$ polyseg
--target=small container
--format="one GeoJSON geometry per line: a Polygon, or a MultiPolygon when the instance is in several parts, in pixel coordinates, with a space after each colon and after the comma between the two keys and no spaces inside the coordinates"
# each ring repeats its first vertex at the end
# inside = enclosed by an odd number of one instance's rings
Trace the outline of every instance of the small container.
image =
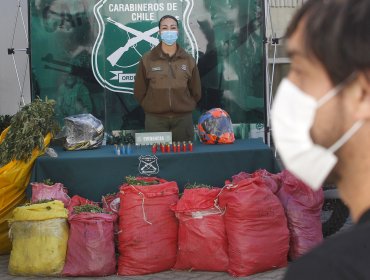
{"type": "Polygon", "coordinates": [[[186,152],[187,150],[187,145],[185,141],[183,143],[183,152],[186,152]]]}
{"type": "Polygon", "coordinates": [[[170,144],[166,144],[166,152],[169,153],[171,152],[171,149],[170,144]]]}
{"type": "Polygon", "coordinates": [[[191,153],[193,150],[193,145],[191,141],[188,142],[189,150],[191,153]]]}
{"type": "Polygon", "coordinates": [[[156,154],[157,150],[157,144],[153,144],[152,147],[152,153],[155,154],[156,154]]]}
{"type": "Polygon", "coordinates": [[[120,155],[120,150],[118,146],[117,145],[116,143],[114,146],[114,152],[116,155],[120,155]]]}
{"type": "Polygon", "coordinates": [[[128,145],[127,143],[126,150],[126,154],[131,154],[132,152],[132,148],[130,142],[128,145]]]}
{"type": "Polygon", "coordinates": [[[175,152],[176,154],[177,150],[177,146],[176,142],[173,142],[172,147],[173,145],[173,152],[175,152]]]}
{"type": "Polygon", "coordinates": [[[120,146],[120,151],[121,155],[124,155],[125,153],[125,147],[122,143],[120,146]]]}

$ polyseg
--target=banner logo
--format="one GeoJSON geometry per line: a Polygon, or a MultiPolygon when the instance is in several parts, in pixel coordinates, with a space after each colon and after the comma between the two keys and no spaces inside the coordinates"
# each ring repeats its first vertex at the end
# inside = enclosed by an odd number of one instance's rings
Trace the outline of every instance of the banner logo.
{"type": "Polygon", "coordinates": [[[194,5],[194,0],[173,0],[169,1],[161,0],[145,0],[125,1],[125,4],[118,0],[100,0],[94,7],[94,15],[98,23],[99,32],[94,45],[92,53],[92,67],[93,73],[97,81],[104,87],[112,91],[132,94],[133,90],[137,66],[142,56],[159,44],[158,25],[159,19],[164,15],[169,14],[175,16],[179,21],[180,29],[183,34],[183,39],[178,43],[198,61],[198,46],[193,33],[190,28],[189,19],[191,13],[194,5]]]}
{"type": "Polygon", "coordinates": [[[159,166],[157,160],[159,159],[154,155],[141,155],[139,158],[139,165],[138,169],[140,174],[148,176],[151,175],[159,173],[159,166]]]}

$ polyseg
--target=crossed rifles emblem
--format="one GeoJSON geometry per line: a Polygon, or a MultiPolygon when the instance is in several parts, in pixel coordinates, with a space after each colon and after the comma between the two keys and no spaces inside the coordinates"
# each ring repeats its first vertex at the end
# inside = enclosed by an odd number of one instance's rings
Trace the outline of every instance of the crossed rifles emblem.
{"type": "Polygon", "coordinates": [[[159,29],[158,27],[155,27],[151,29],[144,32],[142,32],[126,26],[120,23],[113,20],[109,17],[108,16],[107,21],[115,25],[121,29],[134,35],[135,37],[130,38],[125,45],[119,48],[106,58],[111,63],[112,67],[116,65],[118,61],[123,55],[126,52],[132,47],[143,40],[148,42],[153,45],[158,45],[159,41],[157,38],[152,37],[152,35],[156,33],[159,29]]]}
{"type": "Polygon", "coordinates": [[[139,173],[142,174],[156,174],[159,172],[159,168],[156,156],[147,155],[145,156],[140,156],[139,159],[139,173]]]}

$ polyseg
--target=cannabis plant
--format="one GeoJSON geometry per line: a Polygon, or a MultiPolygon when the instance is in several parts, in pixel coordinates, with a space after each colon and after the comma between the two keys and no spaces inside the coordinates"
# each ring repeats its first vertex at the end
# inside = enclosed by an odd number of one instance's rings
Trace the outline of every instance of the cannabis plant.
{"type": "Polygon", "coordinates": [[[0,118],[0,133],[7,128],[10,124],[12,116],[8,115],[1,115],[0,118]]]}
{"type": "Polygon", "coordinates": [[[0,145],[0,167],[3,166],[13,160],[18,160],[27,162],[31,157],[32,151],[36,148],[40,150],[44,150],[44,138],[50,131],[54,136],[59,128],[54,116],[54,109],[55,101],[46,99],[45,101],[38,98],[26,105],[12,117],[9,130],[4,140],[0,145]]]}

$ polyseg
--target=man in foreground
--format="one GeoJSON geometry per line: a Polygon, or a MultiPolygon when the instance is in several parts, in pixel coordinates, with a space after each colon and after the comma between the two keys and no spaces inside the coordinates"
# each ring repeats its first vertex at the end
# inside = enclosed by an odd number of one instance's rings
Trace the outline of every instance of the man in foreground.
{"type": "Polygon", "coordinates": [[[313,188],[318,189],[324,182],[337,184],[342,199],[349,207],[355,226],[350,230],[328,239],[321,245],[289,266],[285,278],[297,280],[312,279],[370,279],[370,94],[370,0],[308,0],[292,21],[287,31],[288,43],[288,52],[292,61],[291,68],[287,78],[283,80],[279,87],[272,111],[272,125],[274,141],[287,169],[313,188]]]}

